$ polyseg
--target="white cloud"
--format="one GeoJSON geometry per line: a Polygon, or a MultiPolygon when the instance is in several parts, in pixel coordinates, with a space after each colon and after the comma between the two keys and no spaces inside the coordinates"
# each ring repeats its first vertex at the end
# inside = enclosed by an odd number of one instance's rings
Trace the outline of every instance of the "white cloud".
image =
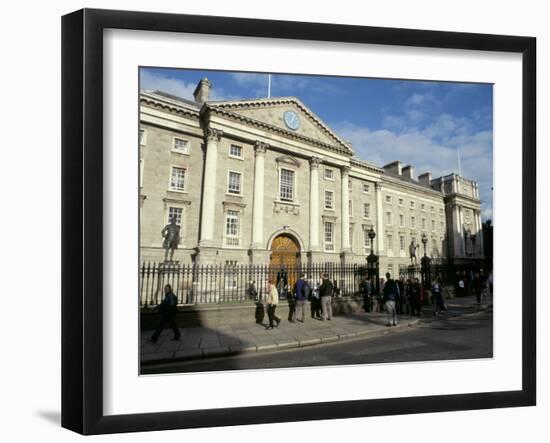
{"type": "MultiPolygon", "coordinates": [[[[140,86],[141,90],[158,90],[183,98],[190,100],[194,100],[193,93],[197,85],[193,83],[187,83],[183,80],[171,77],[167,77],[160,74],[145,70],[143,70],[140,75],[140,86]]],[[[213,85],[210,95],[210,100],[227,100],[241,98],[228,95],[220,88],[217,88],[213,85]]]]}
{"type": "Polygon", "coordinates": [[[186,99],[193,100],[193,93],[196,87],[196,85],[188,83],[178,79],[166,77],[145,70],[140,73],[140,88],[143,90],[158,90],[186,99]]]}
{"type": "Polygon", "coordinates": [[[334,125],[334,129],[345,139],[352,143],[357,154],[361,158],[382,166],[394,160],[400,160],[404,164],[412,164],[415,168],[415,175],[430,171],[434,178],[454,172],[458,172],[458,159],[457,150],[460,150],[461,172],[464,177],[475,180],[479,186],[484,220],[492,217],[492,135],[490,131],[473,132],[471,123],[466,119],[443,114],[434,123],[424,130],[406,126],[407,120],[393,117],[393,129],[372,130],[346,122],[334,125]]]}
{"type": "Polygon", "coordinates": [[[418,106],[424,104],[428,102],[433,101],[433,95],[429,93],[425,94],[413,93],[407,100],[405,104],[409,106],[418,106]]]}

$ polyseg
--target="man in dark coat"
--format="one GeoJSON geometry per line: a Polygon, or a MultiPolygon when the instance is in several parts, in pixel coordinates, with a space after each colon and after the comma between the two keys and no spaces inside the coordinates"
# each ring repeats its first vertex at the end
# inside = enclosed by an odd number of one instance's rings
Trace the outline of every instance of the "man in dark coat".
{"type": "Polygon", "coordinates": [[[414,316],[421,316],[421,287],[418,278],[414,278],[414,281],[412,281],[408,288],[409,304],[410,302],[411,314],[414,316]]]}
{"type": "Polygon", "coordinates": [[[388,321],[387,326],[398,326],[397,307],[397,303],[400,297],[399,287],[396,281],[392,279],[390,273],[386,273],[386,282],[384,286],[383,293],[383,302],[385,303],[388,316],[388,321]]]}
{"type": "Polygon", "coordinates": [[[161,318],[158,326],[151,338],[152,343],[156,343],[164,327],[168,325],[173,330],[174,334],[173,340],[179,340],[181,335],[176,323],[177,303],[177,296],[174,294],[170,285],[166,285],[164,289],[165,293],[163,301],[154,309],[160,311],[161,318]]]}
{"type": "Polygon", "coordinates": [[[296,314],[297,320],[303,323],[305,320],[306,315],[305,312],[305,307],[308,300],[311,294],[311,289],[308,282],[305,279],[305,275],[301,274],[300,278],[296,282],[294,286],[294,292],[296,299],[296,314]]]}
{"type": "Polygon", "coordinates": [[[334,293],[334,288],[333,284],[329,279],[328,273],[322,273],[322,283],[319,289],[319,293],[321,302],[322,314],[322,320],[332,320],[332,297],[334,293]]]}
{"type": "Polygon", "coordinates": [[[371,304],[370,300],[371,290],[371,285],[370,281],[366,278],[365,278],[361,286],[361,291],[363,299],[363,307],[366,313],[371,311],[371,304]]]}

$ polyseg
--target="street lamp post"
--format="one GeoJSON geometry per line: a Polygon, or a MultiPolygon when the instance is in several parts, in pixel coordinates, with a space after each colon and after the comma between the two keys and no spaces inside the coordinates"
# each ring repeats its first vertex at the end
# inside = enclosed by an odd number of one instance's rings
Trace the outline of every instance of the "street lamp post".
{"type": "Polygon", "coordinates": [[[370,281],[374,276],[374,281],[373,294],[379,295],[379,258],[374,252],[374,239],[376,236],[376,234],[372,227],[371,227],[367,233],[371,243],[371,248],[370,253],[367,257],[367,277],[370,281]]]}
{"type": "Polygon", "coordinates": [[[423,233],[421,238],[424,248],[424,254],[421,260],[421,270],[422,284],[425,289],[429,289],[431,286],[431,260],[427,253],[427,247],[428,239],[425,233],[423,233]]]}

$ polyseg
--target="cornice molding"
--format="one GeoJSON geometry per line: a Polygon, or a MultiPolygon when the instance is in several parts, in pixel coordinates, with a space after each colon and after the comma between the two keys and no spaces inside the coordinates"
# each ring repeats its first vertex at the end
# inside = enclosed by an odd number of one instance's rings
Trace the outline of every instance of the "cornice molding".
{"type": "Polygon", "coordinates": [[[404,181],[398,179],[387,175],[382,175],[380,179],[384,182],[390,183],[394,185],[400,186],[406,189],[414,189],[415,191],[422,192],[429,195],[438,197],[443,198],[444,194],[439,191],[429,188],[423,186],[415,183],[404,181]]]}
{"type": "Polygon", "coordinates": [[[140,95],[140,103],[148,106],[152,108],[164,111],[174,115],[183,116],[190,118],[194,120],[199,120],[199,116],[200,114],[199,110],[194,110],[182,106],[178,106],[149,96],[140,95]]]}

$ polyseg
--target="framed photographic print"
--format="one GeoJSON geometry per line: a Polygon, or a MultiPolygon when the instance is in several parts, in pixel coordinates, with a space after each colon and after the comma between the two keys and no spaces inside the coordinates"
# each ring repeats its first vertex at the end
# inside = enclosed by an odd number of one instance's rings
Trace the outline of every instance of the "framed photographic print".
{"type": "Polygon", "coordinates": [[[94,434],[535,405],[536,399],[535,259],[536,255],[535,38],[231,18],[85,9],[62,17],[63,188],[62,426],[84,434],[94,434]],[[290,379],[302,389],[286,389],[290,379]]]}

